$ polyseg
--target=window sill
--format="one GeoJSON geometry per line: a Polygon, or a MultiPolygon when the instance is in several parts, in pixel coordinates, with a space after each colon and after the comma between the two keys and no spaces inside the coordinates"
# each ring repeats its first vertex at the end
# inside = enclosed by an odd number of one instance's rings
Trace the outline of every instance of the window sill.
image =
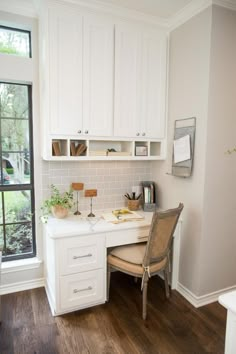
{"type": "Polygon", "coordinates": [[[2,268],[1,273],[4,274],[20,271],[30,270],[31,269],[35,269],[39,268],[42,262],[42,260],[41,260],[36,257],[34,258],[26,259],[13,261],[3,262],[2,263],[2,268]]]}

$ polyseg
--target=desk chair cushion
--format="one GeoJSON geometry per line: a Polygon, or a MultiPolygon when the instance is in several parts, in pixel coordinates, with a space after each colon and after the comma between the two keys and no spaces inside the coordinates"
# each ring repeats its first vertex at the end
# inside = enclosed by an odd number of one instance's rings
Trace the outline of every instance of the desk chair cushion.
{"type": "Polygon", "coordinates": [[[131,263],[138,264],[142,265],[146,247],[146,241],[145,243],[133,244],[122,246],[117,247],[110,252],[110,254],[123,260],[131,263]]]}
{"type": "MultiPolygon", "coordinates": [[[[138,276],[142,276],[144,272],[143,263],[144,256],[146,248],[146,243],[140,243],[142,244],[137,244],[117,247],[109,254],[107,260],[109,265],[128,273],[133,273],[138,276]]],[[[149,270],[150,274],[155,273],[164,268],[168,259],[166,258],[159,263],[150,264],[149,270]]]]}

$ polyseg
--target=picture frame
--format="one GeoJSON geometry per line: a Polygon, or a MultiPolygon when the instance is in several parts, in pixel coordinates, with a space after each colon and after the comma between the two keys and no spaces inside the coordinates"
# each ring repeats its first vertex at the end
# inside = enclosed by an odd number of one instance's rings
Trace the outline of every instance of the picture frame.
{"type": "Polygon", "coordinates": [[[138,156],[147,156],[148,152],[147,146],[143,145],[141,146],[140,144],[139,146],[135,146],[135,155],[138,156]]]}

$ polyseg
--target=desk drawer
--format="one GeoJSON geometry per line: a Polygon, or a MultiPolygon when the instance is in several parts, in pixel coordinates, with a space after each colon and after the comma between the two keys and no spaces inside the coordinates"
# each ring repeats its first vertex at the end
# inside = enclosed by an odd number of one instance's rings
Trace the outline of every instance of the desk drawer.
{"type": "Polygon", "coordinates": [[[62,240],[60,240],[59,247],[60,250],[59,253],[60,275],[66,275],[101,268],[104,266],[105,252],[105,238],[102,234],[97,237],[96,236],[86,237],[81,237],[65,238],[62,240]]]}
{"type": "Polygon", "coordinates": [[[106,247],[111,247],[128,244],[132,243],[136,243],[146,241],[149,234],[149,231],[150,227],[148,226],[146,227],[141,228],[126,230],[112,231],[111,233],[107,234],[106,241],[106,247]]]}
{"type": "Polygon", "coordinates": [[[87,307],[105,302],[105,287],[104,270],[100,269],[97,270],[60,277],[60,297],[61,311],[77,307],[82,308],[87,307]]]}

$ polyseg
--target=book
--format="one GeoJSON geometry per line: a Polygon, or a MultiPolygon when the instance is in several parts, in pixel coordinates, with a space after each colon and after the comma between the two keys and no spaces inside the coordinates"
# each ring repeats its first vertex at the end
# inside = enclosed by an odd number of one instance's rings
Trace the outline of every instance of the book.
{"type": "Polygon", "coordinates": [[[91,151],[90,149],[89,154],[91,156],[105,156],[107,155],[107,151],[105,150],[93,150],[91,151]]]}
{"type": "Polygon", "coordinates": [[[125,209],[119,209],[115,210],[112,212],[102,214],[103,219],[108,222],[114,223],[115,224],[123,222],[132,221],[136,221],[143,220],[144,218],[144,217],[135,212],[124,208],[125,209]]]}
{"type": "Polygon", "coordinates": [[[131,156],[131,152],[121,151],[114,151],[116,152],[110,151],[112,152],[108,151],[108,156],[131,156]]]}
{"type": "Polygon", "coordinates": [[[53,141],[52,144],[52,155],[55,156],[60,156],[61,154],[60,143],[57,141],[53,141]]]}
{"type": "Polygon", "coordinates": [[[80,145],[79,143],[76,149],[76,156],[80,156],[85,153],[85,152],[87,148],[87,146],[85,144],[81,143],[80,145]]]}
{"type": "Polygon", "coordinates": [[[75,142],[70,142],[70,146],[71,156],[76,156],[76,151],[75,142]]]}

